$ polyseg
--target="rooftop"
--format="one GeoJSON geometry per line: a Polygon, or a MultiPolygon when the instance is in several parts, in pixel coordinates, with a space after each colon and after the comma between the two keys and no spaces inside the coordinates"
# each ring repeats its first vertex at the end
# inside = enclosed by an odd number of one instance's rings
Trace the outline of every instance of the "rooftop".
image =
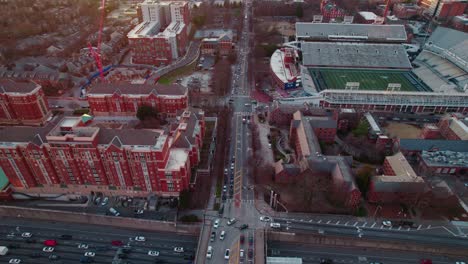
{"type": "MultiPolygon", "coordinates": [[[[414,181],[416,177],[417,178],[419,177],[415,172],[404,156],[401,152],[399,152],[392,156],[387,156],[386,159],[392,168],[395,173],[395,176],[390,176],[393,178],[402,178],[397,180],[399,181],[414,181]]],[[[396,179],[392,179],[390,180],[394,180],[396,179]]]]}
{"type": "Polygon", "coordinates": [[[446,151],[448,150],[458,152],[465,152],[468,148],[468,141],[452,140],[438,140],[416,139],[400,139],[400,149],[404,150],[421,151],[425,150],[426,151],[446,151]]]}
{"type": "Polygon", "coordinates": [[[468,167],[468,148],[465,152],[443,151],[435,151],[431,152],[427,151],[422,151],[421,156],[425,163],[430,166],[456,167],[468,167]]]}
{"type": "Polygon", "coordinates": [[[111,95],[115,93],[119,94],[136,95],[147,95],[153,93],[156,95],[170,95],[174,96],[181,95],[185,95],[187,92],[187,88],[181,85],[177,84],[166,85],[158,84],[141,84],[119,83],[98,83],[93,86],[87,96],[100,95],[111,95]]]}
{"type": "Polygon", "coordinates": [[[368,68],[388,68],[411,69],[412,67],[404,47],[399,44],[373,44],[355,43],[339,42],[335,43],[325,42],[302,42],[303,62],[304,66],[325,67],[341,67],[345,68],[349,67],[368,68]]]}
{"type": "Polygon", "coordinates": [[[216,38],[216,39],[220,38],[224,36],[228,36],[232,40],[234,36],[234,32],[232,30],[224,29],[200,29],[202,30],[197,30],[194,36],[194,39],[212,38],[216,38]]]}
{"type": "Polygon", "coordinates": [[[266,262],[266,264],[302,264],[302,258],[292,257],[267,257],[266,262]]]}
{"type": "Polygon", "coordinates": [[[169,155],[168,161],[165,169],[168,170],[178,170],[185,165],[186,162],[188,158],[188,153],[186,150],[180,149],[171,149],[169,155]]]}
{"type": "Polygon", "coordinates": [[[150,37],[154,37],[158,34],[160,29],[160,25],[158,21],[146,21],[139,24],[132,29],[127,35],[128,38],[139,38],[144,37],[148,38],[150,37]]]}
{"type": "Polygon", "coordinates": [[[358,15],[360,15],[366,20],[376,20],[378,17],[375,13],[366,11],[362,11],[358,13],[360,14],[358,15]]]}
{"type": "Polygon", "coordinates": [[[279,49],[277,49],[273,54],[271,57],[270,62],[270,66],[275,75],[284,83],[290,82],[291,81],[300,73],[298,70],[294,71],[295,70],[291,71],[292,70],[287,67],[286,66],[284,60],[285,54],[283,50],[279,49]]]}
{"type": "Polygon", "coordinates": [[[345,39],[375,42],[406,42],[407,38],[406,32],[403,25],[385,25],[363,24],[349,24],[327,23],[298,22],[296,25],[296,37],[301,39],[318,41],[323,40],[334,40],[338,39],[347,40],[345,39]]]}
{"type": "Polygon", "coordinates": [[[157,149],[162,146],[161,141],[159,138],[162,134],[161,131],[154,130],[140,129],[109,129],[101,128],[98,137],[98,144],[107,145],[113,144],[120,148],[123,146],[142,147],[148,148],[149,147],[157,149]]]}
{"type": "Polygon", "coordinates": [[[163,32],[158,33],[157,37],[174,37],[179,34],[181,33],[185,26],[185,24],[181,22],[172,21],[168,26],[163,32]]]}
{"type": "Polygon", "coordinates": [[[31,93],[31,92],[40,87],[41,86],[37,84],[30,81],[19,81],[7,79],[0,79],[0,93],[17,94],[31,93]]]}

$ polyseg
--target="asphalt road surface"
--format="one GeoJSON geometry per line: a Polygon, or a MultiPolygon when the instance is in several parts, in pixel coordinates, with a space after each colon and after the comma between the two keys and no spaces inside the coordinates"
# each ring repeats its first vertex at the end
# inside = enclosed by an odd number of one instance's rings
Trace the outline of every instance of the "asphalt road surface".
{"type": "Polygon", "coordinates": [[[195,254],[198,239],[194,236],[182,235],[171,233],[141,231],[128,229],[55,222],[45,222],[34,220],[3,218],[0,224],[0,245],[10,247],[8,255],[0,257],[0,263],[7,263],[11,259],[21,259],[21,263],[53,263],[62,264],[80,263],[80,258],[87,252],[95,252],[94,263],[110,263],[119,259],[117,252],[120,247],[111,245],[111,241],[117,240],[131,247],[131,251],[121,263],[154,263],[158,260],[162,263],[192,263],[191,259],[195,254]],[[58,241],[52,253],[43,252],[44,245],[43,241],[52,239],[58,241]],[[26,231],[32,234],[33,243],[26,243],[27,238],[21,237],[26,231]],[[184,247],[184,253],[174,253],[174,247],[184,247]],[[159,257],[149,256],[147,251],[159,251],[159,257]],[[54,261],[49,261],[49,255],[58,255],[61,259],[54,261]],[[146,241],[140,242],[134,241],[136,236],[144,236],[146,241]],[[40,258],[31,258],[32,253],[40,253],[40,258]],[[62,239],[61,235],[71,235],[72,239],[62,239]],[[89,245],[87,249],[77,247],[81,244],[89,245]],[[20,247],[11,249],[11,244],[20,247]],[[108,247],[103,249],[98,247],[108,247]]]}
{"type": "Polygon", "coordinates": [[[421,259],[431,259],[434,264],[452,264],[457,262],[455,261],[467,261],[467,259],[441,256],[442,255],[431,255],[423,253],[419,253],[402,251],[372,250],[349,248],[299,244],[279,242],[277,241],[268,241],[268,256],[277,257],[301,257],[304,263],[320,263],[320,259],[329,259],[336,263],[370,263],[375,262],[389,264],[419,264],[421,259]]]}

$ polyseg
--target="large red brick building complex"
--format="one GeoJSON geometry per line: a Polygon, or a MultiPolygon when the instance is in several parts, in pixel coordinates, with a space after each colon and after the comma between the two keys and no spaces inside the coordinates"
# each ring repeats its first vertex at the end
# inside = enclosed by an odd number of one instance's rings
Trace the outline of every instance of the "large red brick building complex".
{"type": "Polygon", "coordinates": [[[44,127],[6,127],[0,130],[0,165],[14,188],[27,193],[70,193],[87,194],[92,190],[112,194],[122,194],[145,195],[152,193],[165,196],[178,196],[179,192],[188,188],[191,175],[191,168],[198,163],[204,128],[204,113],[200,111],[180,111],[179,124],[168,133],[161,130],[111,129],[84,125],[79,117],[66,117],[55,124],[51,123],[44,127]],[[184,144],[177,143],[184,140],[184,144]]]}
{"type": "Polygon", "coordinates": [[[159,113],[174,116],[178,110],[186,109],[188,105],[188,92],[186,87],[177,84],[167,85],[155,84],[157,85],[120,83],[97,83],[88,94],[88,101],[90,106],[90,110],[93,115],[102,116],[135,116],[139,106],[144,105],[152,106],[159,113]]]}
{"type": "Polygon", "coordinates": [[[17,124],[38,125],[42,124],[45,120],[51,116],[51,112],[48,106],[47,100],[40,85],[36,83],[28,81],[19,81],[7,79],[0,79],[0,123],[9,124],[17,124]]]}

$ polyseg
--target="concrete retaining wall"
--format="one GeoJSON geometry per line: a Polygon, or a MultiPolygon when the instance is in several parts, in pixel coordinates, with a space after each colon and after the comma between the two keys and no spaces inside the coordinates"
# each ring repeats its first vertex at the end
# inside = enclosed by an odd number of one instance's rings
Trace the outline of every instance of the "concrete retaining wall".
{"type": "Polygon", "coordinates": [[[450,248],[446,246],[440,246],[442,245],[434,246],[405,242],[391,242],[358,238],[342,237],[326,236],[310,234],[305,234],[289,233],[268,231],[267,235],[269,240],[306,244],[316,244],[343,247],[355,247],[371,249],[373,248],[378,249],[401,251],[408,251],[432,253],[448,256],[452,255],[455,256],[468,256],[468,252],[466,249],[458,248],[450,248]]]}
{"type": "Polygon", "coordinates": [[[52,210],[16,207],[10,206],[0,206],[0,216],[13,217],[63,222],[110,226],[151,231],[175,232],[183,234],[189,234],[198,236],[200,231],[200,226],[197,224],[194,225],[178,224],[176,226],[174,222],[169,222],[123,217],[118,217],[81,213],[52,210]]]}

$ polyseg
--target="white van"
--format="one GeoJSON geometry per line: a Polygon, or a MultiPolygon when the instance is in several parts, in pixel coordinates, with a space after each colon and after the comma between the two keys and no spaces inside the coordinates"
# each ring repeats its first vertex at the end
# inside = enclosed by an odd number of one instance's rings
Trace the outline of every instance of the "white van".
{"type": "Polygon", "coordinates": [[[281,227],[280,223],[270,223],[270,227],[273,228],[277,228],[277,229],[281,228],[281,227]]]}
{"type": "Polygon", "coordinates": [[[209,259],[211,259],[213,254],[213,250],[212,246],[208,246],[206,257],[209,259]]]}
{"type": "Polygon", "coordinates": [[[220,240],[224,240],[225,236],[225,234],[226,234],[224,230],[220,233],[220,237],[219,238],[220,240]]]}

